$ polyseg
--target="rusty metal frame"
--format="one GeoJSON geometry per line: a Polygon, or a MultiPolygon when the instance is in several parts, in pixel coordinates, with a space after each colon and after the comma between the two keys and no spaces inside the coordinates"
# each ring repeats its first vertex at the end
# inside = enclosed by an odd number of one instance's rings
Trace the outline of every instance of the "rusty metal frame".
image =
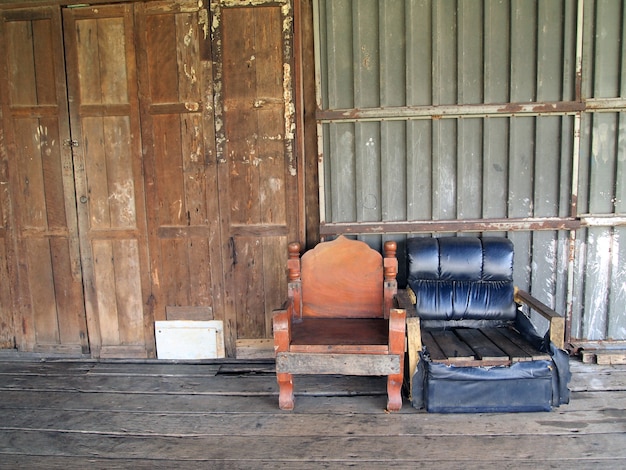
{"type": "Polygon", "coordinates": [[[323,123],[353,121],[378,121],[457,118],[499,116],[503,117],[510,116],[535,116],[547,114],[554,115],[570,115],[579,113],[586,110],[586,103],[582,101],[561,101],[553,102],[512,103],[492,104],[440,105],[393,107],[358,109],[350,109],[318,110],[315,117],[323,123]]]}
{"type": "Polygon", "coordinates": [[[431,220],[409,221],[367,222],[347,223],[339,222],[320,225],[320,235],[325,236],[343,234],[367,234],[416,233],[451,232],[525,231],[550,230],[575,230],[582,227],[580,219],[569,216],[569,218],[506,218],[455,220],[431,220]]]}

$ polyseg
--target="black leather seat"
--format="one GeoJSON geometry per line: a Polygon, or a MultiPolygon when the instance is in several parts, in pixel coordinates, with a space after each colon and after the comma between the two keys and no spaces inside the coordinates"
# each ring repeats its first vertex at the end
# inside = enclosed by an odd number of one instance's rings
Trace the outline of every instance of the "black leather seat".
{"type": "MultiPolygon", "coordinates": [[[[540,336],[529,319],[515,301],[518,297],[513,282],[513,245],[508,239],[495,237],[444,237],[440,238],[414,238],[407,241],[408,287],[414,296],[415,310],[412,318],[407,319],[409,339],[409,351],[409,376],[412,405],[433,412],[456,412],[545,411],[569,401],[568,383],[570,378],[568,354],[550,340],[550,332],[540,336]],[[418,339],[410,335],[421,335],[418,339]]],[[[564,324],[563,318],[533,297],[532,307],[542,307],[539,313],[545,314],[556,323],[564,324]]],[[[531,298],[530,294],[524,293],[523,298],[531,298]]]]}

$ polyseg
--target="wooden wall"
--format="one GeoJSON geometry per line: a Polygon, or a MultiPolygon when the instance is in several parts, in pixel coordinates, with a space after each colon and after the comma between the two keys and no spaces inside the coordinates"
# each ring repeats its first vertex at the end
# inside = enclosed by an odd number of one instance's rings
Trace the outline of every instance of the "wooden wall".
{"type": "MultiPolygon", "coordinates": [[[[294,58],[294,5],[288,0],[267,2],[215,1],[208,5],[192,0],[109,3],[65,9],[61,4],[0,9],[0,79],[2,123],[0,147],[0,349],[101,357],[151,357],[155,355],[154,321],[168,319],[168,312],[224,322],[227,355],[235,356],[237,342],[271,337],[271,311],[280,306],[286,293],[285,272],[287,242],[304,239],[304,163],[301,153],[307,142],[295,130],[303,124],[301,94],[294,91],[304,81],[294,58]]],[[[308,18],[311,14],[310,2],[304,2],[308,18]]]]}

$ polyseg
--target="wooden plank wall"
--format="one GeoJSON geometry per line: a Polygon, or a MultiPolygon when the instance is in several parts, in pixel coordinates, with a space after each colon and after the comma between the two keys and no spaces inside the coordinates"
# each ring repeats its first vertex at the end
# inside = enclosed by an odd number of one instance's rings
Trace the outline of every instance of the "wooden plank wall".
{"type": "MultiPolygon", "coordinates": [[[[215,319],[224,321],[228,354],[234,357],[237,340],[261,341],[272,336],[271,314],[286,296],[285,268],[288,242],[305,239],[302,193],[304,184],[303,141],[296,146],[296,71],[302,84],[302,65],[294,66],[294,3],[290,0],[254,2],[171,0],[106,4],[98,0],[93,4],[61,9],[58,5],[14,9],[3,4],[1,25],[3,131],[0,182],[8,178],[1,197],[0,258],[2,321],[7,325],[23,325],[20,331],[3,327],[2,345],[26,351],[54,352],[101,357],[150,357],[155,354],[154,320],[166,320],[166,308],[201,308],[215,319]],[[11,295],[19,310],[10,307],[11,295]]],[[[304,2],[306,36],[312,41],[312,2],[304,2]]],[[[309,103],[315,86],[311,75],[307,78],[309,103]]],[[[298,48],[312,54],[312,43],[298,48]]],[[[309,134],[308,145],[315,144],[314,134],[309,134]]]]}

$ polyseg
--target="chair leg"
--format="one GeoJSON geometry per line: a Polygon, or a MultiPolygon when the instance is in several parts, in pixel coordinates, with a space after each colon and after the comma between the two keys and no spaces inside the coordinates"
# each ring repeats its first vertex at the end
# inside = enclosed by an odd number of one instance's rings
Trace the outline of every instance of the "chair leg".
{"type": "Polygon", "coordinates": [[[388,394],[387,411],[399,411],[402,406],[402,401],[401,390],[403,382],[403,374],[394,374],[388,376],[387,390],[388,394]]]}
{"type": "Polygon", "coordinates": [[[293,381],[292,374],[288,373],[277,373],[277,379],[279,387],[279,408],[283,410],[293,410],[294,406],[293,381]]]}

